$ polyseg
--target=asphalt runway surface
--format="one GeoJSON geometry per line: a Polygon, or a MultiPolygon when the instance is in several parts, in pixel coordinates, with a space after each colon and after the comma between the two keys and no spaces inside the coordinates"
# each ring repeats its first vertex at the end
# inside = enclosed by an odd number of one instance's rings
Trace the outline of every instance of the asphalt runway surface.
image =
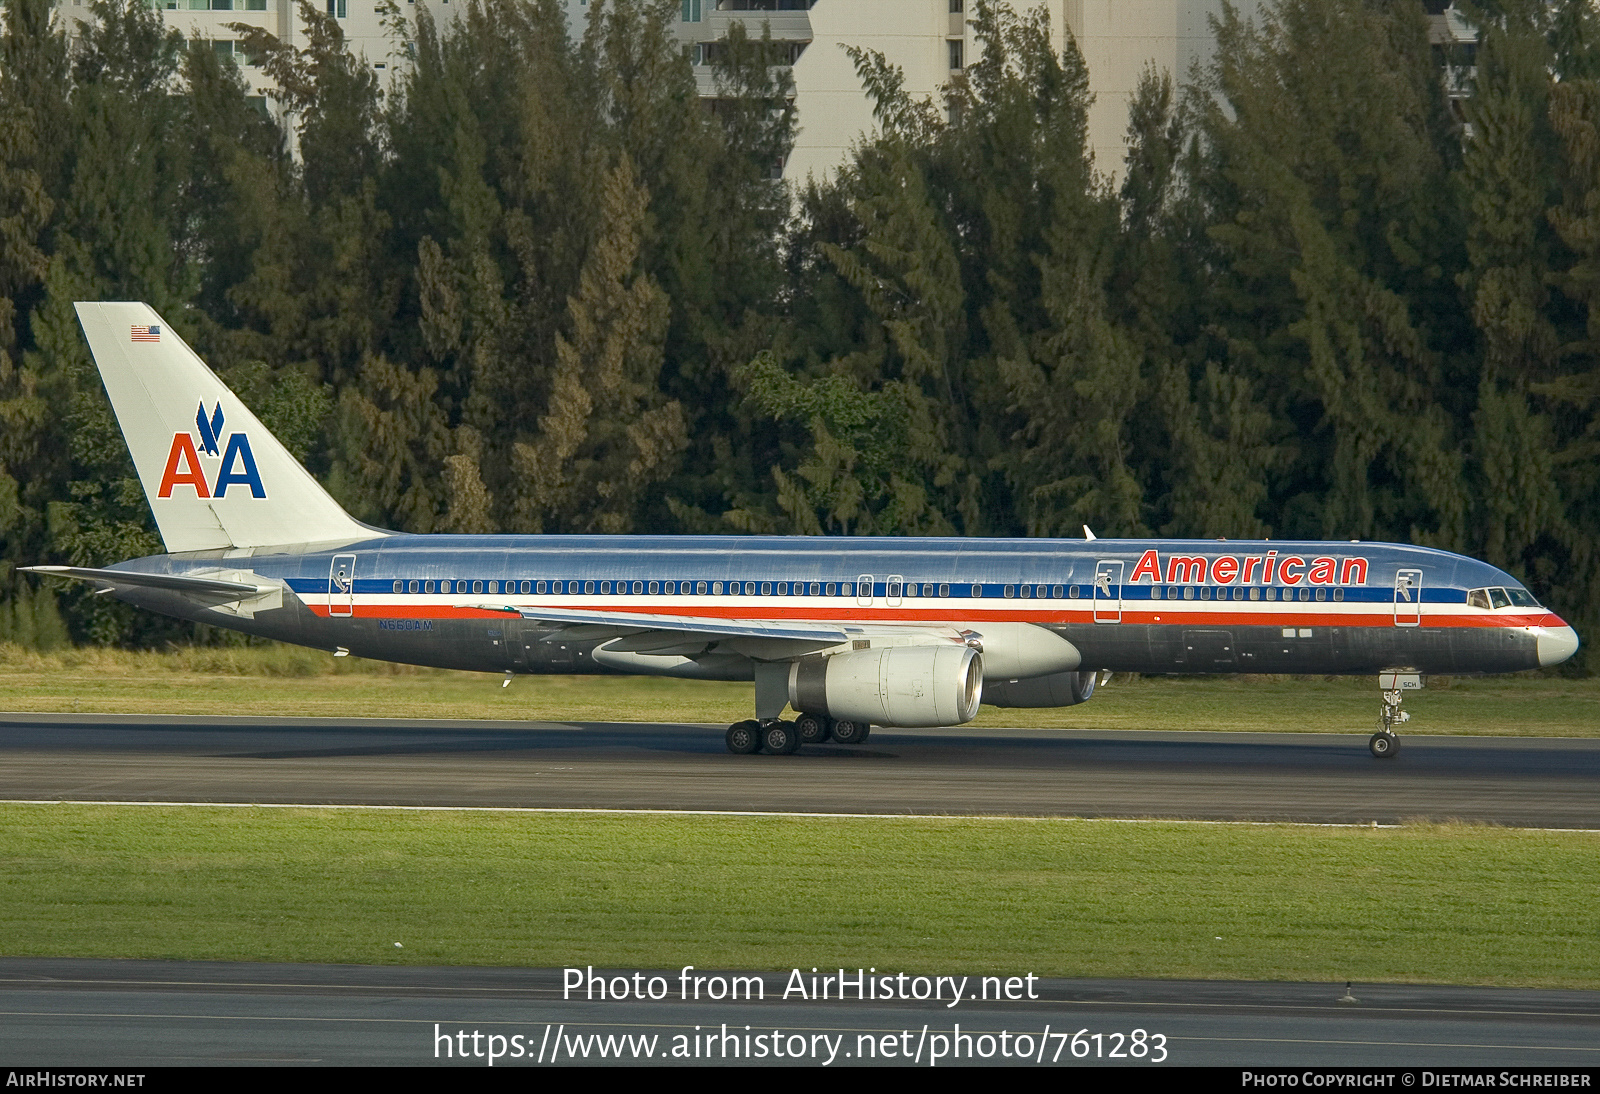
{"type": "Polygon", "coordinates": [[[1377,761],[1360,735],[957,729],[875,731],[864,746],[811,745],[792,756],[730,755],[719,726],[100,715],[0,714],[0,799],[361,804],[427,806],[1030,815],[1352,823],[1455,819],[1525,827],[1600,829],[1600,739],[1406,736],[1398,758],[1377,761]]]}
{"type": "MultiPolygon", "coordinates": [[[[1592,1068],[1600,1063],[1600,992],[1354,984],[1347,1003],[1344,984],[1042,980],[1016,989],[1039,997],[1014,1001],[906,1002],[782,1000],[787,974],[763,974],[762,1001],[716,1002],[680,998],[679,970],[659,970],[661,1001],[562,999],[563,970],[234,964],[230,963],[0,958],[0,1066],[115,1067],[209,1064],[488,1065],[489,1035],[501,1036],[504,1067],[554,1063],[905,1064],[955,1063],[1158,1066],[1156,1060],[1176,1065],[1592,1068]],[[774,1032],[781,1034],[782,1059],[771,1056],[774,1032]],[[1145,1052],[1112,1058],[1139,1042],[1145,1052]]],[[[966,991],[977,994],[980,978],[971,977],[966,991]]]]}

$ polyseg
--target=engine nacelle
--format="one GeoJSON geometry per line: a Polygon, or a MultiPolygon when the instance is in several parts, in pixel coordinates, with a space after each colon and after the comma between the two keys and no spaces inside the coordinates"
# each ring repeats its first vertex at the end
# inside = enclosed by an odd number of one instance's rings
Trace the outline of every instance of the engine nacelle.
{"type": "Polygon", "coordinates": [[[1054,632],[1035,624],[997,621],[974,624],[980,630],[986,685],[990,687],[1010,681],[1070,672],[1079,668],[1082,661],[1080,651],[1069,641],[1054,632]]]}
{"type": "Polygon", "coordinates": [[[1095,671],[1065,672],[1027,679],[987,685],[982,698],[985,703],[998,707],[1035,708],[1071,706],[1086,701],[1092,696],[1095,685],[1095,671]]]}
{"type": "Polygon", "coordinates": [[[797,661],[790,667],[789,702],[796,710],[882,726],[927,727],[967,723],[977,714],[983,695],[983,660],[977,651],[965,646],[951,644],[932,646],[907,646],[865,650],[797,661]]]}

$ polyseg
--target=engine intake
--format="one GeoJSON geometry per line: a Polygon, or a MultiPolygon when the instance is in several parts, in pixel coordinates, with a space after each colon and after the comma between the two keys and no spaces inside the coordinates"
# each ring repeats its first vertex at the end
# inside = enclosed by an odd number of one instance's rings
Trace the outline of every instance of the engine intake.
{"type": "Polygon", "coordinates": [[[962,724],[976,716],[983,694],[983,657],[970,647],[951,645],[896,647],[843,653],[824,658],[807,658],[791,665],[789,680],[789,702],[796,710],[827,715],[836,719],[907,728],[962,724]]]}

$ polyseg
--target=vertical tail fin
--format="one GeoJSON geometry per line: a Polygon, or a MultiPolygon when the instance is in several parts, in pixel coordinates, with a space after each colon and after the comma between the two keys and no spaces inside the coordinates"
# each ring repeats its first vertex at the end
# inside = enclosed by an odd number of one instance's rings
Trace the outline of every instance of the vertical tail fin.
{"type": "Polygon", "coordinates": [[[78,302],[75,308],[166,546],[170,552],[328,542],[351,542],[384,534],[352,519],[185,343],[146,304],[130,302],[78,302]]]}

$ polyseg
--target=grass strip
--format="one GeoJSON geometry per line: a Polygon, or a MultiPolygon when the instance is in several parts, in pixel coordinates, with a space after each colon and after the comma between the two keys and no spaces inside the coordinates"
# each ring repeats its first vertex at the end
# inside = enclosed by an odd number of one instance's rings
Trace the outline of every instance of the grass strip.
{"type": "MultiPolygon", "coordinates": [[[[505,690],[498,675],[437,670],[330,656],[320,651],[274,644],[266,647],[190,648],[155,653],[84,649],[42,654],[0,645],[0,710],[38,712],[200,714],[247,712],[259,715],[729,723],[752,715],[753,685],[643,677],[519,677],[505,690]]],[[[1008,711],[985,706],[974,725],[991,727],[1251,731],[1371,732],[1380,700],[1375,678],[1226,676],[1222,677],[1121,677],[1079,707],[1008,711]]],[[[1427,691],[1406,696],[1407,734],[1546,736],[1600,736],[1600,679],[1576,679],[1532,673],[1498,677],[1429,679],[1427,691]]]]}
{"type": "Polygon", "coordinates": [[[1418,982],[1600,988],[1600,903],[1594,899],[1600,835],[1443,824],[1371,829],[998,819],[845,819],[396,812],[351,810],[86,806],[0,806],[0,953],[30,955],[324,962],[777,969],[827,967],[1066,976],[1418,982]]]}

